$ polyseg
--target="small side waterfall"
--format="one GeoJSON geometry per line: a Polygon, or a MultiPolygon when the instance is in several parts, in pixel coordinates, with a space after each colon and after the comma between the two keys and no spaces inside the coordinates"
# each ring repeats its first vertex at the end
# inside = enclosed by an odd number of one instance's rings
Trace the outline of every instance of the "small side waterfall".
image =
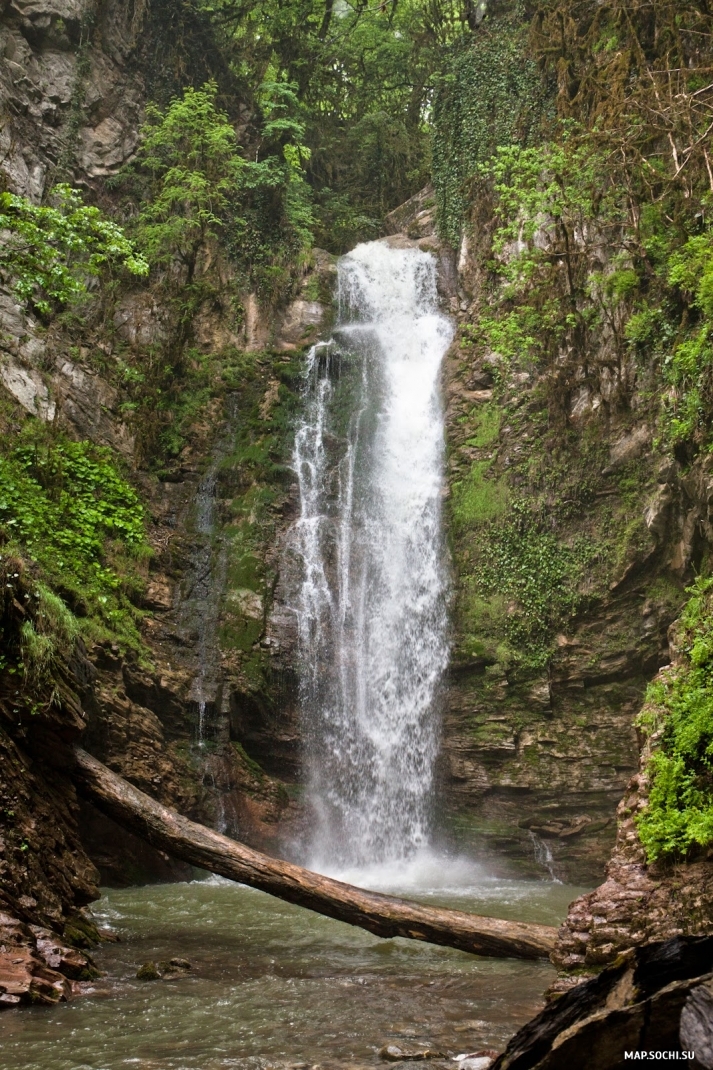
{"type": "Polygon", "coordinates": [[[294,463],[299,481],[301,513],[291,532],[291,546],[301,563],[302,579],[294,608],[298,618],[302,706],[306,734],[308,793],[315,820],[307,853],[311,865],[332,870],[407,858],[428,843],[434,763],[438,744],[437,690],[447,661],[446,573],[441,525],[444,441],[439,379],[440,364],[452,337],[452,324],[438,311],[435,258],[417,249],[398,249],[374,241],[359,246],[339,262],[339,317],[333,340],[314,347],[308,364],[308,412],[296,436],[294,463]]]}

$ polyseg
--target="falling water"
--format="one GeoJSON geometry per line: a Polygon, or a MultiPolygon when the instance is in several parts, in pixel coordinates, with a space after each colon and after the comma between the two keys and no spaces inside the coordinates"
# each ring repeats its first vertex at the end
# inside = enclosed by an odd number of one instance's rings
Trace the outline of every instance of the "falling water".
{"type": "Polygon", "coordinates": [[[555,883],[563,883],[557,878],[554,860],[551,848],[547,842],[530,829],[528,835],[533,846],[534,857],[537,864],[545,869],[549,875],[550,880],[555,883]]]}
{"type": "Polygon", "coordinates": [[[419,249],[394,249],[381,241],[360,245],[339,262],[339,319],[333,340],[313,348],[308,367],[308,412],[296,436],[294,463],[299,479],[301,514],[292,531],[292,545],[301,564],[301,584],[295,607],[299,627],[302,703],[307,742],[308,796],[315,813],[309,850],[311,865],[333,869],[407,858],[428,842],[434,764],[438,745],[437,691],[447,658],[446,588],[440,509],[443,480],[443,417],[439,386],[439,367],[452,336],[452,324],[438,311],[435,258],[419,249]]]}

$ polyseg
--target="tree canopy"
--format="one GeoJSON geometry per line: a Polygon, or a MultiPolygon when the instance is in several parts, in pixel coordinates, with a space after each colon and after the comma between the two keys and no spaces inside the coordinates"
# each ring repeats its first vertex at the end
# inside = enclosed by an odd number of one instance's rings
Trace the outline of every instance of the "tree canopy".
{"type": "MultiPolygon", "coordinates": [[[[292,120],[302,126],[302,168],[314,195],[318,243],[341,248],[374,231],[384,214],[422,187],[429,179],[430,144],[428,124],[435,88],[450,46],[470,33],[480,23],[487,5],[481,0],[342,0],[201,0],[201,6],[218,28],[237,75],[252,94],[258,112],[263,109],[266,87],[290,86],[294,95],[292,120]]],[[[285,128],[284,139],[291,137],[294,130],[285,128]]]]}

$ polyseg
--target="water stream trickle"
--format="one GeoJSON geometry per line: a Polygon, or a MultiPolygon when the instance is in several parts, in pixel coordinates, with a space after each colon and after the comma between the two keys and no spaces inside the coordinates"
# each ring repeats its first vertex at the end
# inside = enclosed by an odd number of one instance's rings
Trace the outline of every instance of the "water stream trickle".
{"type": "Polygon", "coordinates": [[[548,872],[550,880],[555,883],[562,883],[557,876],[552,851],[548,843],[540,837],[533,830],[528,830],[528,835],[533,846],[533,852],[536,863],[548,872]]]}
{"type": "Polygon", "coordinates": [[[308,795],[315,817],[308,851],[310,864],[317,868],[361,866],[407,858],[428,843],[434,765],[438,741],[437,693],[448,655],[446,605],[447,581],[440,512],[444,448],[443,415],[439,386],[440,363],[453,335],[452,323],[438,311],[435,258],[419,249],[393,249],[382,241],[360,245],[339,262],[339,316],[333,340],[313,348],[309,360],[307,414],[296,435],[294,462],[299,482],[301,511],[292,531],[292,547],[301,563],[302,580],[295,606],[299,633],[302,703],[306,734],[308,795]]]}

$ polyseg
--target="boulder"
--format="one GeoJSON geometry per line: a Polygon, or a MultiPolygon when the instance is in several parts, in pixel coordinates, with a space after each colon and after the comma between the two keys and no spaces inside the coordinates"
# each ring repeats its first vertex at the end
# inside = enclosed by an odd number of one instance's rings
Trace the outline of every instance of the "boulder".
{"type": "Polygon", "coordinates": [[[505,1051],[493,1064],[493,1070],[615,1070],[624,1065],[625,1052],[661,1051],[678,1052],[696,1050],[698,1062],[698,1050],[713,1053],[713,987],[713,937],[676,937],[668,941],[651,943],[630,951],[601,973],[557,996],[512,1038],[505,1051]]]}

